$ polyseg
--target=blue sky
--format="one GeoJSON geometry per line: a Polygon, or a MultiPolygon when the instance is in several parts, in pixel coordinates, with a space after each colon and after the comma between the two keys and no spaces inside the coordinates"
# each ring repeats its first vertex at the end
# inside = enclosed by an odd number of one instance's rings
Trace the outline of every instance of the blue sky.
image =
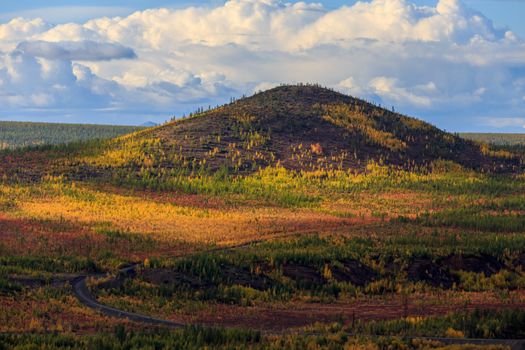
{"type": "Polygon", "coordinates": [[[137,1],[0,0],[0,120],[26,120],[128,124],[139,124],[148,120],[159,122],[191,111],[200,106],[221,104],[236,96],[271,87],[281,83],[315,82],[389,106],[394,105],[397,110],[422,118],[450,131],[525,132],[525,22],[521,18],[525,11],[525,0],[368,0],[356,6],[354,1],[328,0],[287,5],[276,0],[182,1],[153,0],[137,1]],[[199,10],[189,11],[189,6],[198,6],[199,10]]]}

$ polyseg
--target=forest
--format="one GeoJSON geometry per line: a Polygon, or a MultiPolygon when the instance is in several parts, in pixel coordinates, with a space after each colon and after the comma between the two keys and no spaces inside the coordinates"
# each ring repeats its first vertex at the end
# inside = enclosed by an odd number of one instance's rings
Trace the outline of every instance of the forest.
{"type": "Polygon", "coordinates": [[[18,122],[0,121],[0,149],[11,149],[23,147],[63,144],[67,143],[97,139],[109,139],[143,129],[143,127],[129,126],[100,125],[78,124],[41,123],[29,122],[18,122]]]}
{"type": "Polygon", "coordinates": [[[461,137],[475,141],[482,142],[495,145],[511,146],[520,145],[525,145],[525,134],[513,133],[458,133],[461,137]]]}

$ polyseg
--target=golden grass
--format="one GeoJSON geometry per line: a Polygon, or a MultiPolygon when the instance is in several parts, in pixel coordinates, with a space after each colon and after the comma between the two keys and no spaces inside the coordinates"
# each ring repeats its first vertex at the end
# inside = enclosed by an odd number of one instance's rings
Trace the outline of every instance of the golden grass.
{"type": "Polygon", "coordinates": [[[250,241],[287,233],[300,232],[330,232],[341,228],[354,226],[368,221],[358,218],[337,216],[329,212],[324,212],[314,209],[289,209],[267,206],[254,206],[250,204],[236,207],[212,208],[175,204],[165,199],[160,201],[153,197],[148,198],[141,194],[124,194],[99,190],[82,185],[55,183],[35,186],[30,191],[24,187],[14,188],[2,188],[3,199],[15,195],[16,199],[12,209],[7,212],[8,216],[24,219],[39,220],[63,220],[95,231],[100,227],[109,227],[131,233],[147,234],[158,240],[165,241],[179,241],[210,244],[230,244],[250,241]]]}
{"type": "Polygon", "coordinates": [[[403,191],[373,192],[363,192],[346,195],[336,199],[324,201],[319,208],[320,211],[341,217],[356,217],[367,218],[371,217],[388,219],[400,216],[411,216],[422,212],[435,210],[439,204],[435,200],[432,195],[408,190],[403,191]]]}

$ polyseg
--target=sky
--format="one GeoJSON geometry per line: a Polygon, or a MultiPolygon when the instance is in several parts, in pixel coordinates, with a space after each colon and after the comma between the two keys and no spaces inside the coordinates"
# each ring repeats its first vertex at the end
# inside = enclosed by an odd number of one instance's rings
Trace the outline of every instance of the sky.
{"type": "Polygon", "coordinates": [[[397,111],[423,119],[449,131],[525,132],[525,22],[521,18],[525,12],[525,1],[518,0],[325,0],[300,2],[275,0],[181,1],[156,0],[136,1],[0,0],[0,120],[47,121],[116,124],[140,124],[147,121],[162,122],[174,116],[182,116],[198,108],[218,105],[237,97],[287,83],[319,83],[339,91],[389,106],[394,106],[397,111]]]}

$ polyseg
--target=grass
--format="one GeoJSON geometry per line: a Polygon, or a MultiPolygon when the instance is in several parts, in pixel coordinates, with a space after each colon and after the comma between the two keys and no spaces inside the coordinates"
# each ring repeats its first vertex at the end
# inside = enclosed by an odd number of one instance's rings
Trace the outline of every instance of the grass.
{"type": "MultiPolygon", "coordinates": [[[[142,349],[146,348],[165,349],[265,349],[282,350],[317,349],[321,350],[344,349],[366,350],[393,349],[429,349],[452,350],[473,349],[472,345],[459,345],[445,346],[438,341],[413,340],[396,337],[377,337],[372,340],[349,337],[343,333],[333,332],[321,335],[288,335],[276,337],[263,337],[260,333],[243,330],[227,330],[216,328],[193,327],[178,331],[154,330],[141,333],[131,332],[122,327],[115,327],[114,332],[86,337],[74,337],[66,335],[0,335],[4,348],[22,348],[34,346],[51,350],[58,349],[82,348],[89,349],[142,349]]],[[[496,350],[505,350],[504,346],[485,345],[487,346],[476,346],[475,349],[496,350]]]]}
{"type": "Polygon", "coordinates": [[[237,330],[233,331],[214,328],[188,328],[181,331],[151,331],[140,334],[136,334],[121,327],[116,327],[114,333],[82,338],[67,336],[34,335],[16,336],[5,335],[0,338],[6,349],[16,346],[20,348],[27,346],[39,346],[46,349],[71,349],[75,348],[94,349],[142,349],[146,348],[167,349],[202,349],[206,348],[223,349],[240,349],[245,348],[262,349],[261,335],[256,332],[237,330]]]}
{"type": "Polygon", "coordinates": [[[525,322],[525,313],[521,310],[506,310],[502,311],[488,310],[473,310],[475,311],[461,312],[439,317],[413,317],[402,319],[387,321],[376,321],[356,324],[353,328],[347,330],[363,334],[401,336],[405,334],[413,336],[442,337],[451,337],[483,339],[499,338],[500,339],[521,339],[525,335],[523,332],[523,325],[525,322]]]}
{"type": "Polygon", "coordinates": [[[523,232],[525,229],[525,218],[518,213],[511,214],[497,213],[487,213],[475,208],[463,208],[457,209],[447,210],[431,214],[427,213],[423,214],[414,221],[423,225],[434,226],[448,226],[466,229],[494,232],[523,232]]]}
{"type": "Polygon", "coordinates": [[[491,293],[501,293],[501,303],[508,303],[515,298],[521,299],[513,291],[525,288],[525,278],[520,268],[516,267],[515,260],[525,249],[525,241],[520,234],[498,237],[488,234],[477,235],[440,234],[412,235],[394,236],[387,239],[358,237],[352,238],[310,236],[291,240],[282,240],[258,244],[238,252],[222,252],[199,254],[181,259],[160,258],[148,260],[146,268],[139,269],[137,278],[109,288],[94,283],[91,290],[103,302],[118,308],[168,319],[178,320],[181,316],[203,314],[203,310],[219,305],[236,305],[240,307],[278,308],[284,305],[293,310],[296,304],[313,303],[330,304],[335,302],[345,304],[367,299],[371,305],[398,298],[405,292],[416,295],[409,305],[418,304],[420,308],[432,308],[438,305],[445,308],[455,305],[459,307],[469,300],[471,293],[482,293],[481,302],[490,304],[491,293]],[[493,258],[502,264],[488,276],[480,271],[465,271],[460,268],[449,267],[444,263],[451,255],[481,257],[478,267],[489,266],[493,258]],[[413,272],[421,259],[437,266],[433,272],[413,272]],[[433,283],[441,278],[447,278],[454,281],[447,289],[433,283]],[[351,271],[359,276],[356,281],[340,275],[336,271],[351,271]],[[432,276],[438,268],[445,277],[432,276]],[[355,270],[344,270],[349,262],[355,270]],[[425,295],[425,301],[419,299],[418,295],[425,295]]]}
{"type": "MultiPolygon", "coordinates": [[[[107,331],[109,326],[81,306],[68,307],[64,291],[40,287],[36,290],[16,283],[8,276],[21,275],[50,277],[54,273],[79,273],[114,270],[123,263],[134,261],[146,262],[136,278],[111,288],[102,288],[99,281],[90,281],[90,287],[100,301],[124,309],[167,318],[194,317],[206,321],[205,309],[214,308],[242,308],[232,312],[242,315],[252,308],[276,310],[283,307],[293,310],[296,305],[334,305],[365,301],[378,305],[387,300],[399,300],[403,293],[413,293],[437,305],[445,305],[439,295],[445,295],[454,306],[473,296],[496,298],[499,305],[520,300],[516,290],[525,287],[525,278],[519,264],[525,249],[521,213],[525,205],[518,193],[524,192],[524,184],[519,176],[475,173],[449,162],[433,163],[433,170],[411,171],[370,162],[364,172],[336,170],[314,171],[293,171],[280,167],[271,167],[243,176],[227,172],[186,174],[166,171],[160,175],[145,169],[141,178],[93,179],[86,181],[48,174],[36,182],[4,180],[0,188],[1,221],[0,301],[18,310],[15,326],[21,329],[60,329],[57,310],[85,321],[70,333],[107,331]],[[503,266],[487,276],[484,272],[453,269],[443,263],[450,255],[483,257],[490,256],[503,266]],[[348,264],[362,264],[371,270],[364,282],[342,278],[337,271],[348,269],[348,264]],[[164,285],[154,281],[148,273],[167,272],[187,282],[164,285]],[[204,249],[250,242],[263,241],[236,251],[198,253],[204,249]],[[423,273],[415,264],[421,261],[437,271],[439,278],[423,273]],[[37,305],[47,300],[59,305],[50,311],[37,305]]],[[[299,338],[288,341],[300,347],[312,340],[299,338]]],[[[10,318],[5,311],[0,317],[10,318]]]]}

